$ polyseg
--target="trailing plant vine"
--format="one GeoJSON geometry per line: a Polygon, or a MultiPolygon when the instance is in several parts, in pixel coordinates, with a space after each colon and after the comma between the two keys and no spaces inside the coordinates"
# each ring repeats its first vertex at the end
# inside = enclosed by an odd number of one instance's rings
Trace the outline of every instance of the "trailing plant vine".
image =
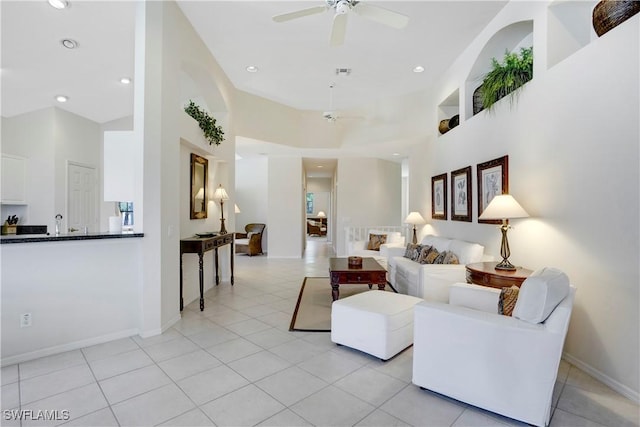
{"type": "Polygon", "coordinates": [[[224,132],[221,126],[216,126],[216,119],[211,116],[192,101],[191,99],[188,104],[184,109],[186,113],[197,121],[204,134],[205,138],[208,140],[210,145],[212,144],[219,145],[224,139],[224,132]]]}
{"type": "Polygon", "coordinates": [[[520,53],[513,53],[505,52],[504,58],[501,64],[496,58],[492,58],[492,70],[486,74],[481,87],[482,103],[485,109],[490,110],[495,103],[504,96],[511,94],[512,104],[518,89],[533,77],[533,47],[528,48],[521,48],[520,53]]]}

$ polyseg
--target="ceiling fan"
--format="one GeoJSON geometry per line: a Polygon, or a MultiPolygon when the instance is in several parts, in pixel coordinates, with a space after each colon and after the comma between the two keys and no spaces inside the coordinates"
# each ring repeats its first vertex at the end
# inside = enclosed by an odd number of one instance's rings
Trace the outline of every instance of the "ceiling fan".
{"type": "Polygon", "coordinates": [[[339,119],[366,119],[362,116],[344,116],[340,115],[335,111],[333,109],[333,90],[335,86],[335,83],[331,83],[329,86],[330,92],[329,107],[328,111],[323,112],[323,117],[327,122],[331,123],[335,123],[339,119]]]}
{"type": "Polygon", "coordinates": [[[330,39],[330,46],[339,46],[343,44],[346,32],[347,16],[350,11],[352,11],[359,15],[385,25],[398,29],[404,28],[408,23],[409,18],[402,14],[377,6],[367,4],[357,0],[325,0],[325,5],[300,10],[275,16],[272,18],[276,22],[284,22],[306,16],[322,13],[333,8],[335,12],[330,39]]]}

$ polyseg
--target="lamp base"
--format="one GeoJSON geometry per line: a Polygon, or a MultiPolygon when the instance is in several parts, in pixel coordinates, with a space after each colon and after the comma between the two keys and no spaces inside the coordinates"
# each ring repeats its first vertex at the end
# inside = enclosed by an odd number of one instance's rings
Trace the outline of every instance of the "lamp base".
{"type": "Polygon", "coordinates": [[[518,269],[507,260],[509,259],[504,259],[494,267],[496,270],[513,271],[517,270],[518,269]]]}
{"type": "Polygon", "coordinates": [[[227,231],[225,225],[225,219],[223,218],[221,218],[221,221],[220,234],[227,234],[227,231]]]}

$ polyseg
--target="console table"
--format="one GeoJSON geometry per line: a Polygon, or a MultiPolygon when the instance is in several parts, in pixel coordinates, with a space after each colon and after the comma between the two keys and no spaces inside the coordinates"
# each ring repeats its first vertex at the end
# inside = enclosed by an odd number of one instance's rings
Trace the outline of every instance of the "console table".
{"type": "Polygon", "coordinates": [[[215,257],[214,268],[216,280],[216,287],[220,283],[218,263],[219,265],[218,248],[227,245],[231,245],[230,256],[231,280],[232,287],[234,283],[234,233],[226,233],[228,234],[217,235],[210,237],[193,237],[180,240],[180,310],[182,311],[184,307],[183,296],[183,268],[182,255],[185,253],[196,253],[199,257],[199,278],[200,300],[200,310],[203,311],[204,307],[204,296],[203,298],[204,289],[203,254],[211,250],[215,250],[215,257]]]}
{"type": "Polygon", "coordinates": [[[510,287],[513,285],[520,287],[522,283],[533,271],[525,268],[518,268],[514,271],[502,270],[496,270],[495,267],[498,263],[494,262],[481,262],[466,265],[466,279],[468,283],[497,288],[510,287]]]}

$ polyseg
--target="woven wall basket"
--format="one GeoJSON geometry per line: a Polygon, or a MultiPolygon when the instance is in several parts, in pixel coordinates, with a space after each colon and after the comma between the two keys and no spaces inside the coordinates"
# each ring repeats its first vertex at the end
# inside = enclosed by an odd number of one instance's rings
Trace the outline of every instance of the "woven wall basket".
{"type": "Polygon", "coordinates": [[[484,109],[481,90],[482,90],[482,85],[475,89],[473,93],[473,115],[477,114],[484,109]]]}
{"type": "Polygon", "coordinates": [[[598,36],[601,36],[621,23],[640,12],[640,1],[634,0],[602,0],[594,7],[592,15],[593,27],[598,36]]]}
{"type": "Polygon", "coordinates": [[[450,130],[449,127],[449,120],[447,119],[445,119],[440,121],[439,126],[438,128],[440,133],[443,134],[450,130]]]}

